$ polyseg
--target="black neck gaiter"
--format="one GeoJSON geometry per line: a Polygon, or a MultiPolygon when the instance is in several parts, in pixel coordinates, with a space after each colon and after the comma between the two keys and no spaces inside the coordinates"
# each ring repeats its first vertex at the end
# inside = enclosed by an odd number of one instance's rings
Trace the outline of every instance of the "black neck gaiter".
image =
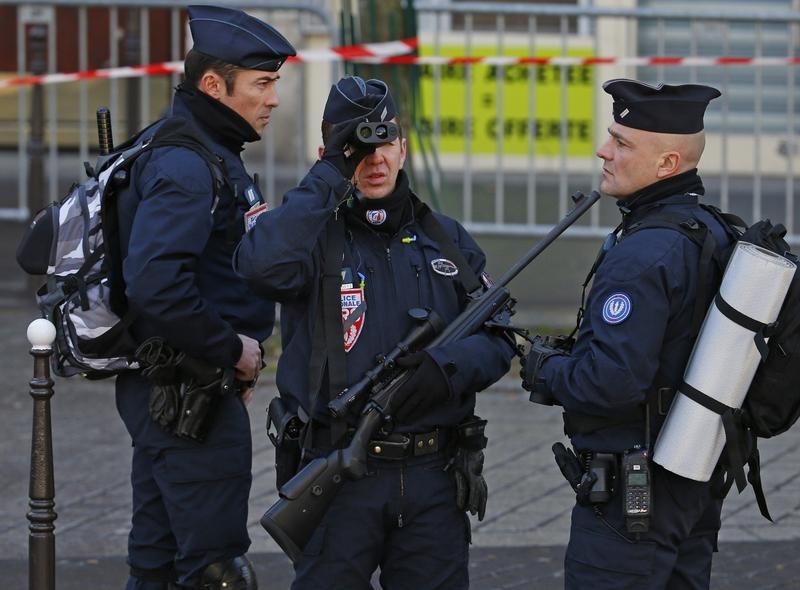
{"type": "Polygon", "coordinates": [[[658,201],[673,195],[692,193],[703,195],[705,190],[696,168],[675,176],[659,181],[641,189],[629,197],[618,201],[618,206],[633,210],[658,201]]]}
{"type": "Polygon", "coordinates": [[[352,206],[346,209],[345,215],[347,220],[367,227],[371,230],[389,235],[394,235],[410,220],[412,208],[409,196],[409,183],[408,178],[404,171],[400,170],[394,190],[385,197],[377,199],[362,198],[353,202],[352,206]]]}
{"type": "Polygon", "coordinates": [[[640,190],[627,199],[620,200],[617,204],[622,214],[624,231],[648,215],[650,211],[663,205],[666,201],[677,202],[671,197],[679,196],[686,202],[697,202],[698,197],[704,194],[705,190],[696,168],[676,176],[662,180],[640,190]]]}
{"type": "Polygon", "coordinates": [[[232,109],[186,82],[182,82],[176,89],[176,92],[198,121],[212,136],[217,141],[235,153],[242,152],[244,142],[258,141],[261,137],[250,124],[232,109]]]}

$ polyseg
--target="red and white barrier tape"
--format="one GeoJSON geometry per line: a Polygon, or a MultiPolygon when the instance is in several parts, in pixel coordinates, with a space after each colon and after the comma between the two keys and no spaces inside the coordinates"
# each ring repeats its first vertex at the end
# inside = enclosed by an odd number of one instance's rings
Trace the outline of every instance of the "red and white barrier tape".
{"type": "MultiPolygon", "coordinates": [[[[417,39],[407,39],[385,43],[364,44],[317,50],[302,50],[288,61],[305,63],[331,61],[346,61],[369,64],[396,64],[458,66],[471,65],[510,66],[577,66],[590,67],[606,65],[629,66],[705,67],[728,66],[780,67],[800,65],[800,57],[743,57],[729,56],[707,57],[654,56],[634,57],[524,56],[426,56],[408,55],[417,49],[417,39]]],[[[0,88],[42,84],[52,84],[84,80],[122,78],[183,73],[183,61],[172,61],[140,66],[109,68],[70,73],[47,74],[38,76],[26,76],[0,80],[0,88]]]]}
{"type": "Polygon", "coordinates": [[[711,57],[683,57],[671,56],[625,57],[621,58],[609,57],[547,56],[424,56],[398,55],[378,60],[378,58],[362,58],[355,60],[362,63],[443,65],[484,65],[507,66],[521,65],[530,66],[594,66],[609,65],[632,66],[777,66],[800,65],[800,57],[767,57],[753,58],[729,56],[711,57]]]}
{"type": "MultiPolygon", "coordinates": [[[[33,76],[24,76],[0,80],[0,88],[45,84],[54,84],[86,80],[124,78],[182,73],[184,65],[182,61],[172,61],[146,65],[89,70],[79,72],[48,74],[33,76]]],[[[417,47],[417,38],[382,43],[362,44],[326,49],[299,51],[297,56],[290,58],[289,62],[319,62],[346,61],[375,60],[380,63],[387,59],[415,51],[417,47]]]]}

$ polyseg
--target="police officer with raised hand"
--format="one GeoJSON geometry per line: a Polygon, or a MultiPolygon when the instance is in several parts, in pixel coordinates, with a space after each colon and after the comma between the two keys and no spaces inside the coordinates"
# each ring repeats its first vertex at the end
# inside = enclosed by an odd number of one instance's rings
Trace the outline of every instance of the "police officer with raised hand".
{"type": "Polygon", "coordinates": [[[275,28],[237,9],[211,6],[188,6],[189,22],[194,45],[185,58],[185,81],[177,87],[170,115],[156,126],[182,119],[220,163],[225,181],[216,186],[213,170],[194,148],[172,146],[158,147],[136,160],[128,187],[120,192],[119,221],[127,302],[135,317],[133,332],[141,342],[158,339],[182,368],[194,367],[194,372],[214,374],[215,369],[236,375],[237,385],[222,392],[219,382],[207,393],[214,408],[206,414],[202,434],[192,426],[184,432],[176,430],[169,392],[189,390],[182,373],[156,378],[156,385],[139,371],[117,378],[117,408],[133,440],[132,482],[133,510],[128,553],[130,572],[126,590],[164,590],[175,588],[257,588],[254,573],[245,555],[250,543],[247,528],[252,449],[246,402],[253,393],[243,382],[253,383],[262,366],[260,343],[270,335],[274,321],[274,303],[256,295],[233,271],[230,261],[236,244],[264,205],[259,189],[245,169],[240,154],[245,143],[259,140],[279,102],[276,92],[279,68],[296,50],[275,28]]]}
{"type": "Polygon", "coordinates": [[[602,192],[617,199],[623,222],[607,240],[586,282],[595,274],[575,343],[535,339],[522,367],[523,386],[532,392],[531,401],[559,404],[564,408],[565,431],[570,436],[574,451],[558,443],[553,447],[557,463],[577,494],[565,562],[567,589],[700,589],[709,587],[712,555],[716,548],[722,506],[719,468],[709,482],[693,481],[669,472],[650,460],[650,452],[670,402],[680,384],[705,310],[720,281],[721,268],[700,269],[701,246],[670,224],[709,230],[714,239],[709,247],[725,248],[731,240],[712,214],[698,206],[705,189],[696,169],[705,145],[703,118],[708,102],[721,95],[715,88],[696,84],[651,86],[634,80],[614,79],[602,86],[613,98],[613,122],[608,129],[609,137],[596,153],[603,161],[602,192]]]}
{"type": "MultiPolygon", "coordinates": [[[[408,312],[414,308],[433,310],[447,323],[465,307],[468,292],[483,290],[485,255],[457,221],[431,211],[415,194],[403,169],[407,148],[391,94],[383,81],[345,77],[332,86],[324,109],[320,158],[297,187],[287,193],[281,206],[262,215],[235,252],[235,269],[261,293],[280,302],[283,351],[278,363],[277,381],[282,409],[294,418],[275,422],[302,424],[302,464],[346,445],[366,400],[361,398],[344,418],[338,419],[327,409],[329,401],[375,366],[376,354],[390,352],[415,325],[408,312]],[[384,140],[366,144],[358,127],[363,122],[377,124],[369,132],[384,140]]],[[[482,473],[485,422],[474,416],[475,393],[495,382],[508,370],[514,349],[506,339],[481,330],[450,345],[412,352],[399,359],[398,364],[413,373],[398,393],[399,405],[390,428],[380,431],[368,446],[368,474],[360,480],[345,480],[295,566],[294,589],[327,588],[365,589],[379,566],[382,588],[468,588],[469,522],[464,510],[483,518],[487,489],[482,473]]],[[[276,450],[279,486],[298,470],[297,457],[285,440],[276,450]]]]}

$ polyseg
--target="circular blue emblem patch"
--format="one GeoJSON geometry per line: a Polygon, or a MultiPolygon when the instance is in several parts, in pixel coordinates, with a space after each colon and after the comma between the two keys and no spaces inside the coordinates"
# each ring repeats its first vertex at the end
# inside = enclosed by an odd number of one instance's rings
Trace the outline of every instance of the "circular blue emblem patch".
{"type": "Polygon", "coordinates": [[[386,221],[387,217],[387,213],[383,208],[378,210],[368,210],[366,213],[366,218],[368,222],[374,225],[381,225],[386,221]]]}
{"type": "Polygon", "coordinates": [[[630,297],[626,293],[619,292],[611,295],[607,298],[603,306],[602,315],[605,322],[609,324],[618,324],[622,322],[629,316],[632,309],[630,297]]]}

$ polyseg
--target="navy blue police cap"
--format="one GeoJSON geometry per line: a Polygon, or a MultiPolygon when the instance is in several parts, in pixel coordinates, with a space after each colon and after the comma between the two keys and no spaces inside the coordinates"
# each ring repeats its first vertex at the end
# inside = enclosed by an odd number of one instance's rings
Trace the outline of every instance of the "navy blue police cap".
{"type": "Polygon", "coordinates": [[[620,125],[652,132],[675,134],[694,134],[704,129],[703,118],[708,103],[722,94],[713,87],[695,84],[673,85],[660,84],[656,86],[629,79],[612,79],[603,84],[603,90],[613,97],[613,119],[620,125]]]}
{"type": "Polygon", "coordinates": [[[357,76],[348,76],[341,79],[331,87],[325,106],[322,120],[334,124],[355,119],[360,119],[371,122],[377,122],[389,120],[395,117],[396,113],[394,102],[387,86],[383,81],[375,79],[364,80],[357,76]]]}
{"type": "Polygon", "coordinates": [[[270,25],[235,8],[206,5],[192,5],[187,7],[194,50],[227,63],[245,68],[272,72],[278,70],[288,57],[296,55],[296,50],[286,38],[270,25]]]}

